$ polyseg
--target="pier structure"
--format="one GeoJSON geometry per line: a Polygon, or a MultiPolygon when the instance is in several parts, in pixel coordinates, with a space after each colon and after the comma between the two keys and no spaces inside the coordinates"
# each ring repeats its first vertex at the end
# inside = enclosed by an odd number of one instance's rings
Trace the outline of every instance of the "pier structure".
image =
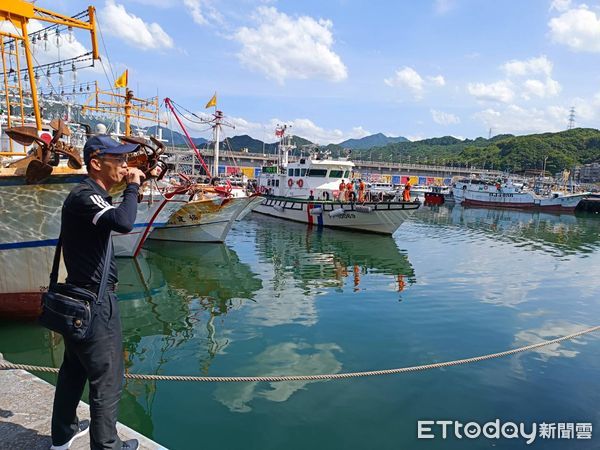
{"type": "MultiPolygon", "coordinates": [[[[50,429],[54,394],[54,386],[24,370],[0,370],[0,448],[38,450],[47,450],[51,445],[50,429]]],[[[122,440],[136,439],[140,442],[139,450],[166,450],[162,446],[118,422],[117,429],[122,440]]],[[[71,450],[84,450],[90,448],[89,433],[74,441],[71,450]]],[[[86,403],[80,402],[77,412],[79,419],[90,419],[89,407],[86,403]]],[[[2,354],[0,354],[0,362],[4,361],[2,354]]]]}

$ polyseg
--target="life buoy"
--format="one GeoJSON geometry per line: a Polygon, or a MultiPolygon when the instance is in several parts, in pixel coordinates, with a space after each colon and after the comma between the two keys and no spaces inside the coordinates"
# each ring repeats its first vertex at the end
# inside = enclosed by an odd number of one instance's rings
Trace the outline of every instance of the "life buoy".
{"type": "Polygon", "coordinates": [[[484,190],[488,191],[486,190],[488,190],[488,186],[486,185],[484,186],[484,190]]]}
{"type": "Polygon", "coordinates": [[[301,188],[303,187],[303,180],[301,179],[300,178],[297,182],[298,187],[301,188]]]}
{"type": "Polygon", "coordinates": [[[288,183],[287,183],[290,188],[292,187],[294,182],[293,183],[293,179],[289,178],[291,179],[288,179],[288,183]]]}
{"type": "Polygon", "coordinates": [[[352,191],[351,190],[348,194],[348,200],[351,202],[356,202],[356,198],[357,198],[356,192],[352,191]]]}

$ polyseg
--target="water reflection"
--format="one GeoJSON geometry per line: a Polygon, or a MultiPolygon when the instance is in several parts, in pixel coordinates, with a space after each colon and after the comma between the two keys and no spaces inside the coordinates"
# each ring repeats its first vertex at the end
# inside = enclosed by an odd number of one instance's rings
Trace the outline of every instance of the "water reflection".
{"type": "Polygon", "coordinates": [[[237,254],[224,244],[191,244],[172,242],[166,243],[158,241],[154,243],[144,251],[143,257],[135,260],[119,261],[119,293],[126,348],[136,354],[135,346],[146,336],[165,336],[168,347],[176,347],[181,343],[198,337],[199,328],[206,328],[207,350],[210,359],[225,345],[217,341],[214,323],[216,317],[226,314],[229,309],[238,306],[247,300],[251,300],[262,284],[247,264],[241,263],[237,254]]]}
{"type": "MultiPolygon", "coordinates": [[[[405,254],[400,252],[394,240],[390,236],[366,235],[336,230],[309,228],[303,225],[260,216],[251,220],[257,262],[256,267],[265,286],[255,294],[256,303],[246,305],[244,312],[246,333],[255,332],[253,336],[243,338],[271,342],[276,334],[278,342],[267,345],[261,344],[257,352],[232,369],[237,375],[258,374],[262,375],[336,373],[342,370],[342,364],[337,357],[343,350],[341,343],[315,341],[315,332],[307,331],[317,326],[319,321],[318,297],[348,293],[366,297],[374,293],[402,291],[415,282],[414,272],[405,254]],[[307,329],[306,336],[297,326],[307,329]]],[[[233,412],[251,412],[253,400],[259,399],[282,403],[296,392],[304,389],[310,382],[264,384],[252,383],[219,385],[215,391],[215,398],[233,412]]]]}
{"type": "Polygon", "coordinates": [[[541,212],[476,208],[470,208],[458,206],[444,206],[418,215],[418,220],[432,224],[454,227],[459,227],[464,230],[465,234],[481,234],[512,243],[520,245],[527,249],[544,251],[560,256],[579,254],[585,255],[597,250],[600,245],[600,221],[597,216],[565,214],[556,214],[541,212]]]}
{"type": "MultiPolygon", "coordinates": [[[[235,372],[240,376],[259,373],[265,376],[273,376],[285,374],[292,374],[313,375],[327,373],[338,373],[343,366],[337,359],[335,353],[341,352],[341,348],[335,344],[321,344],[311,345],[305,342],[285,342],[269,346],[253,358],[251,363],[238,367],[235,372]]],[[[275,383],[263,384],[257,383],[240,383],[232,385],[220,384],[215,391],[215,398],[234,412],[251,412],[250,402],[257,397],[276,402],[283,402],[289,399],[293,394],[307,385],[318,381],[296,381],[298,382],[275,383]]]]}
{"type": "MultiPolygon", "coordinates": [[[[119,260],[119,293],[121,314],[123,323],[126,370],[132,370],[138,373],[163,373],[164,366],[179,360],[192,362],[197,366],[183,365],[188,372],[207,374],[214,357],[229,344],[229,339],[217,330],[215,323],[218,317],[225,315],[229,309],[238,307],[245,301],[250,301],[262,284],[247,264],[241,263],[237,254],[224,244],[195,244],[154,242],[143,252],[142,257],[132,260],[119,260]]],[[[147,412],[148,416],[136,412],[134,416],[149,419],[156,394],[156,383],[128,380],[122,402],[126,411],[134,411],[141,407],[147,412]]],[[[146,424],[139,424],[145,429],[152,429],[146,424]]]]}
{"type": "Polygon", "coordinates": [[[405,254],[400,252],[394,240],[390,236],[370,235],[339,230],[311,228],[292,222],[286,222],[268,217],[260,217],[260,226],[256,230],[256,247],[259,254],[261,263],[272,263],[274,271],[273,281],[275,290],[281,290],[288,279],[293,278],[307,294],[319,292],[320,288],[333,287],[343,287],[349,280],[354,290],[361,289],[361,277],[370,274],[383,274],[403,278],[398,289],[402,290],[406,285],[414,282],[414,272],[405,254]]]}

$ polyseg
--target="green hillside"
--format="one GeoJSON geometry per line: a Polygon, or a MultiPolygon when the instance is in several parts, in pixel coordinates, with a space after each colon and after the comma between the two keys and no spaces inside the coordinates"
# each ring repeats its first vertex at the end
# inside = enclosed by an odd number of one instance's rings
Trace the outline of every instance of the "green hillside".
{"type": "Polygon", "coordinates": [[[541,170],[546,159],[546,170],[553,173],[579,165],[600,160],[600,131],[596,129],[577,128],[556,133],[535,134],[523,136],[501,135],[490,139],[478,138],[474,140],[460,140],[449,136],[418,141],[397,143],[366,150],[356,150],[353,154],[354,159],[370,159],[377,161],[411,162],[432,163],[450,165],[468,165],[519,172],[529,170],[541,170]]]}

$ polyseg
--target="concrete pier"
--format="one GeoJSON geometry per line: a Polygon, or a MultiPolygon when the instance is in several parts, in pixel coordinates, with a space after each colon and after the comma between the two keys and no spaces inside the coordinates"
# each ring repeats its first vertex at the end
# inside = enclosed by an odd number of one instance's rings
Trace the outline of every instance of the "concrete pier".
{"type": "MultiPolygon", "coordinates": [[[[0,449],[8,449],[47,450],[51,447],[50,428],[52,406],[54,395],[54,386],[24,370],[0,370],[0,449]]],[[[140,443],[140,449],[149,450],[163,450],[163,447],[133,430],[119,423],[117,426],[119,435],[124,440],[136,438],[140,443]]],[[[73,442],[71,450],[84,450],[90,448],[89,433],[73,442]]],[[[89,406],[81,401],[78,408],[78,415],[80,419],[89,419],[89,406]]],[[[1,353],[0,361],[4,361],[1,353]]]]}

